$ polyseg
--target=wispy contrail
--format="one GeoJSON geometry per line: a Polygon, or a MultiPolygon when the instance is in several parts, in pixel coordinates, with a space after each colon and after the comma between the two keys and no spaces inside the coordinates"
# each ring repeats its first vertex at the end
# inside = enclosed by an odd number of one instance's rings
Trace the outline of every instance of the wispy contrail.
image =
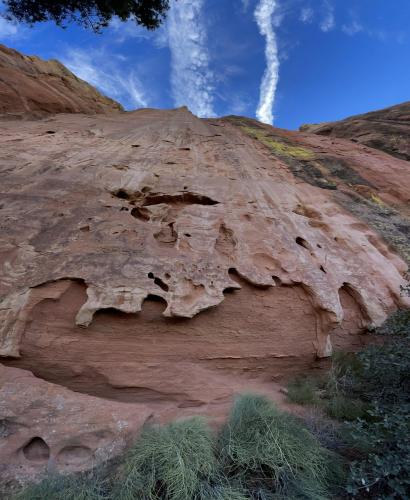
{"type": "Polygon", "coordinates": [[[260,97],[258,107],[256,113],[258,120],[265,123],[272,124],[274,119],[273,112],[273,107],[279,75],[279,63],[277,42],[273,22],[273,15],[277,6],[277,0],[260,0],[255,10],[254,14],[260,33],[266,38],[265,55],[267,65],[262,80],[260,88],[260,97]]]}
{"type": "Polygon", "coordinates": [[[177,106],[187,105],[193,113],[201,117],[208,117],[215,116],[213,105],[214,78],[210,67],[208,50],[206,44],[206,31],[203,21],[202,9],[204,0],[173,0],[168,16],[168,31],[169,45],[171,52],[171,82],[174,101],[177,106]]]}

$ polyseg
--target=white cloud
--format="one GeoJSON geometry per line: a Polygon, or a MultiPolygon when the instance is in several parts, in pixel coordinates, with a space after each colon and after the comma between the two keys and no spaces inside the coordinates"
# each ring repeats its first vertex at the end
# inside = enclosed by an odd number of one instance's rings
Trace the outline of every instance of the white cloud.
{"type": "Polygon", "coordinates": [[[15,37],[18,33],[18,29],[16,24],[12,23],[1,17],[0,18],[0,38],[3,39],[10,37],[15,37]]]}
{"type": "Polygon", "coordinates": [[[0,0],[0,39],[15,38],[20,35],[22,30],[18,28],[18,26],[16,22],[9,21],[2,17],[2,12],[3,14],[5,10],[4,1],[0,0]]]}
{"type": "Polygon", "coordinates": [[[333,4],[332,6],[329,1],[325,0],[323,3],[324,16],[320,24],[320,29],[324,32],[328,32],[332,30],[335,26],[335,17],[333,4]]]}
{"type": "Polygon", "coordinates": [[[81,49],[70,49],[65,56],[61,56],[61,61],[77,76],[93,85],[106,95],[121,102],[126,109],[133,109],[139,107],[146,107],[149,103],[142,87],[141,83],[133,71],[127,73],[122,69],[123,65],[117,63],[116,59],[112,54],[108,54],[103,51],[92,51],[81,49]]]}
{"type": "Polygon", "coordinates": [[[306,24],[312,23],[311,22],[313,21],[314,13],[313,9],[310,7],[306,7],[301,9],[299,20],[306,24]]]}
{"type": "Polygon", "coordinates": [[[168,15],[168,41],[171,53],[171,80],[173,97],[176,106],[187,105],[194,114],[201,117],[207,117],[216,116],[213,107],[214,95],[214,76],[210,68],[210,60],[207,45],[207,38],[202,9],[204,0],[173,0],[168,15]]]}
{"type": "Polygon", "coordinates": [[[348,24],[346,24],[342,26],[342,31],[346,34],[350,36],[352,36],[364,30],[364,28],[357,20],[353,20],[348,24]]]}
{"type": "Polygon", "coordinates": [[[274,23],[273,16],[277,7],[277,0],[260,0],[254,13],[255,18],[261,35],[265,37],[265,47],[266,67],[260,87],[260,95],[259,102],[256,113],[257,118],[262,122],[272,124],[274,119],[273,112],[273,108],[279,76],[279,61],[276,35],[274,29],[274,23]]]}
{"type": "Polygon", "coordinates": [[[116,43],[120,44],[129,39],[134,39],[137,41],[150,41],[158,48],[162,48],[166,47],[168,43],[166,30],[162,24],[154,31],[149,30],[136,23],[135,19],[131,17],[128,21],[123,21],[115,15],[109,23],[109,29],[113,35],[112,40],[116,43]]]}

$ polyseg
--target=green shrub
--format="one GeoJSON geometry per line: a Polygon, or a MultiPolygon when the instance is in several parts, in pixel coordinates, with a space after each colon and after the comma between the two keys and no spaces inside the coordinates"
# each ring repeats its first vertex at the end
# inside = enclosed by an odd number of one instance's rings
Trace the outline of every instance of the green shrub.
{"type": "Polygon", "coordinates": [[[119,479],[121,485],[115,497],[121,500],[150,500],[165,498],[171,500],[186,500],[195,498],[203,483],[210,483],[216,471],[216,459],[214,454],[212,438],[209,429],[201,418],[193,418],[188,420],[174,422],[163,427],[157,426],[146,427],[135,444],[126,457],[123,472],[123,477],[119,479]]]}
{"type": "Polygon", "coordinates": [[[108,485],[106,481],[93,472],[66,476],[56,474],[44,479],[40,483],[30,485],[15,496],[14,500],[104,500],[109,498],[108,491],[108,485]]]}
{"type": "Polygon", "coordinates": [[[351,464],[346,490],[349,494],[356,498],[366,497],[387,499],[392,498],[404,499],[410,497],[410,443],[408,438],[410,434],[410,404],[398,406],[394,409],[376,408],[370,411],[373,421],[358,420],[349,425],[351,443],[361,455],[351,464]]]}
{"type": "Polygon", "coordinates": [[[295,378],[288,384],[287,389],[287,398],[293,403],[304,405],[314,405],[318,404],[320,399],[318,395],[318,388],[316,383],[314,379],[300,376],[295,378]]]}
{"type": "MultiPolygon", "coordinates": [[[[392,314],[381,327],[378,328],[375,333],[379,335],[397,336],[410,338],[410,308],[405,310],[399,310],[392,314]]],[[[401,287],[404,289],[407,287],[401,287]]]]}
{"type": "Polygon", "coordinates": [[[368,406],[363,402],[357,399],[352,399],[342,394],[332,396],[327,402],[324,403],[324,410],[329,417],[342,421],[351,421],[356,419],[365,417],[368,406]]]}
{"type": "Polygon", "coordinates": [[[235,403],[228,421],[223,428],[219,438],[219,453],[221,464],[227,476],[235,478],[251,492],[251,498],[302,498],[313,499],[328,498],[330,484],[340,477],[342,468],[335,456],[320,446],[314,437],[295,417],[281,412],[266,398],[253,395],[242,395],[235,403]],[[265,496],[269,491],[271,496],[265,496]]]}

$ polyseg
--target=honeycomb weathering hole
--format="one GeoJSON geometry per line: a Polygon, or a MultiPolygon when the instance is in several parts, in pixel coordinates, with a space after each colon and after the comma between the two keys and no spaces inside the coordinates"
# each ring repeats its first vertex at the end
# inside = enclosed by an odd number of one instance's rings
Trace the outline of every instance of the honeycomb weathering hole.
{"type": "Polygon", "coordinates": [[[40,437],[34,437],[25,445],[23,449],[23,453],[26,459],[30,461],[37,462],[44,462],[48,461],[50,455],[50,451],[49,447],[44,440],[40,437]]]}
{"type": "Polygon", "coordinates": [[[63,463],[67,465],[76,464],[81,464],[87,462],[92,455],[92,451],[87,447],[79,445],[72,446],[68,446],[62,449],[58,455],[58,461],[63,463]]]}
{"type": "Polygon", "coordinates": [[[169,204],[175,204],[179,203],[186,204],[193,204],[209,206],[215,205],[219,204],[219,202],[210,198],[208,196],[190,192],[175,195],[163,194],[151,194],[144,199],[143,206],[147,206],[154,205],[162,203],[169,204]]]}

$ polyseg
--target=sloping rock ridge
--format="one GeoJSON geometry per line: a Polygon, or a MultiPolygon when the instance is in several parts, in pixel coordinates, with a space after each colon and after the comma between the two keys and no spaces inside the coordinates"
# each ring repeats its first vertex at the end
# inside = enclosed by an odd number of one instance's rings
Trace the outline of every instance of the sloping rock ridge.
{"type": "Polygon", "coordinates": [[[86,82],[78,78],[57,60],[45,61],[35,56],[27,56],[0,44],[0,118],[37,117],[58,113],[99,113],[121,111],[123,106],[113,100],[100,94],[96,89],[86,82]]]}
{"type": "Polygon", "coordinates": [[[147,109],[127,113],[54,115],[42,120],[4,120],[0,132],[1,225],[0,230],[0,352],[3,366],[0,375],[0,473],[5,480],[25,480],[51,470],[80,471],[122,451],[144,422],[200,414],[222,419],[235,393],[256,390],[280,401],[279,382],[295,372],[317,366],[336,349],[354,349],[367,342],[366,328],[381,324],[392,310],[410,305],[403,293],[408,258],[410,175],[407,162],[349,141],[276,129],[242,117],[200,120],[184,108],[166,111],[147,109]]]}
{"type": "Polygon", "coordinates": [[[344,120],[319,124],[305,125],[301,126],[300,130],[304,132],[310,132],[322,135],[353,140],[355,142],[374,148],[379,149],[396,157],[406,160],[410,160],[410,101],[381,110],[351,117],[344,120]]]}

